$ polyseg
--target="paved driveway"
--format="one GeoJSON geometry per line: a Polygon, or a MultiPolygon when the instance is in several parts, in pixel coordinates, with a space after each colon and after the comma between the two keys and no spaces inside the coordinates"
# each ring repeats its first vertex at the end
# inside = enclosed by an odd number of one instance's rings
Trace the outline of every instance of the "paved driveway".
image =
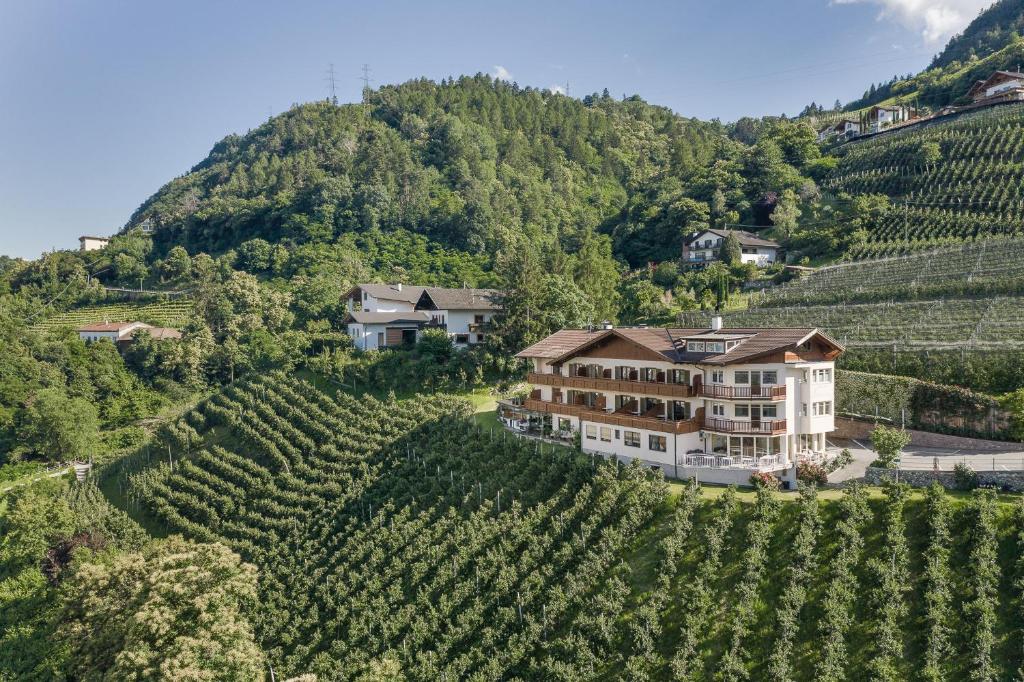
{"type": "MultiPolygon", "coordinates": [[[[904,450],[901,460],[900,470],[932,470],[937,467],[940,471],[952,471],[956,463],[964,462],[977,471],[1024,471],[1024,444],[1007,443],[1006,448],[998,452],[993,452],[963,449],[954,449],[910,446],[904,450]]],[[[830,475],[829,481],[835,483],[863,477],[867,466],[875,459],[875,454],[870,448],[870,442],[866,440],[837,441],[829,443],[835,449],[849,448],[854,459],[852,464],[830,475]]]]}

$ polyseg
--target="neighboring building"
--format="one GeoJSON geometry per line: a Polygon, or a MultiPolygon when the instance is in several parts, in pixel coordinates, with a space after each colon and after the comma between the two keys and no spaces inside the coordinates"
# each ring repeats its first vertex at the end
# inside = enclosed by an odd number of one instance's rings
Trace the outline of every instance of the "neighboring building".
{"type": "Polygon", "coordinates": [[[721,329],[721,318],[715,318],[710,329],[616,328],[559,331],[516,354],[532,362],[530,397],[519,404],[503,400],[499,409],[506,425],[523,433],[570,440],[579,433],[583,450],[626,460],[639,459],[673,477],[745,485],[753,472],[770,472],[793,482],[798,460],[821,461],[826,455],[826,437],[834,428],[834,364],[843,347],[816,328],[721,329]]]}
{"type": "Polygon", "coordinates": [[[860,122],[854,119],[843,119],[835,123],[827,126],[818,131],[818,141],[823,142],[834,137],[843,140],[853,137],[859,134],[860,130],[860,122]]]}
{"type": "Polygon", "coordinates": [[[1017,71],[996,71],[986,79],[977,81],[970,89],[967,94],[976,103],[994,103],[998,101],[1019,100],[1024,100],[1024,73],[1017,71]]]}
{"type": "Polygon", "coordinates": [[[719,260],[719,251],[726,237],[731,234],[736,236],[740,244],[742,262],[766,266],[778,261],[781,247],[777,242],[762,238],[752,233],[739,230],[717,229],[709,229],[695,233],[684,240],[682,258],[684,264],[700,264],[719,260]]]}
{"type": "Polygon", "coordinates": [[[140,329],[156,340],[176,340],[181,338],[181,334],[177,329],[162,327],[155,327],[142,322],[135,321],[133,322],[106,322],[87,325],[80,327],[76,330],[81,340],[93,342],[106,339],[116,344],[126,344],[132,342],[134,333],[140,329]]]}
{"type": "Polygon", "coordinates": [[[110,240],[109,238],[93,236],[79,236],[80,246],[80,251],[89,251],[102,249],[107,246],[110,240]]]}
{"type": "Polygon", "coordinates": [[[872,106],[866,114],[865,120],[867,131],[873,133],[898,125],[904,124],[916,118],[916,114],[912,108],[904,105],[890,105],[886,106],[872,106]]]}
{"type": "Polygon", "coordinates": [[[454,288],[411,286],[398,284],[359,284],[347,294],[348,315],[345,322],[357,348],[369,350],[415,342],[423,328],[432,327],[446,330],[456,345],[462,347],[485,342],[488,327],[497,309],[497,291],[492,289],[454,288]]]}

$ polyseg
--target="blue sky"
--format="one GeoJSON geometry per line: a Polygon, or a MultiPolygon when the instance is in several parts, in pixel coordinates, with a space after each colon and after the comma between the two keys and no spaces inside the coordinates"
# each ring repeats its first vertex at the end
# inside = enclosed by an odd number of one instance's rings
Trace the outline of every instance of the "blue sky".
{"type": "Polygon", "coordinates": [[[636,94],[688,116],[733,120],[744,115],[795,113],[812,100],[825,104],[857,98],[871,82],[922,69],[950,35],[963,28],[988,0],[688,0],[641,2],[522,0],[514,3],[377,1],[361,2],[199,2],[0,0],[0,253],[34,258],[49,248],[74,248],[79,234],[111,234],[121,227],[135,208],[170,178],[184,173],[227,133],[242,133],[295,103],[325,98],[327,64],[335,64],[339,101],[359,99],[361,64],[369,63],[374,84],[487,72],[536,87],[568,87],[573,97],[607,88],[615,96],[636,94]]]}

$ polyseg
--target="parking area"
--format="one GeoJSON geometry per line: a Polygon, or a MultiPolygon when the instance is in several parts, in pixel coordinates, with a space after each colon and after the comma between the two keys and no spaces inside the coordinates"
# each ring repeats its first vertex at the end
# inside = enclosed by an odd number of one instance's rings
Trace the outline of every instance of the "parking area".
{"type": "MultiPolygon", "coordinates": [[[[1021,444],[1007,443],[1005,449],[997,452],[910,446],[904,450],[900,466],[900,470],[932,471],[930,470],[952,471],[957,463],[965,463],[976,471],[1024,471],[1024,448],[1021,444]]],[[[830,443],[830,450],[848,448],[853,456],[853,463],[829,476],[830,482],[836,483],[863,477],[867,467],[875,458],[875,454],[871,449],[869,440],[838,440],[830,443]]]]}

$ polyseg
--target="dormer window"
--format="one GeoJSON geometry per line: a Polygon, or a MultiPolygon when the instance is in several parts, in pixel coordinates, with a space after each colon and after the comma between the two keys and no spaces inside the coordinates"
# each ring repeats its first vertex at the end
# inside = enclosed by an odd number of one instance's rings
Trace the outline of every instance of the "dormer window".
{"type": "Polygon", "coordinates": [[[702,353],[705,352],[705,343],[697,341],[687,341],[687,352],[698,352],[702,353]]]}
{"type": "Polygon", "coordinates": [[[705,342],[705,348],[706,352],[710,352],[721,353],[725,351],[725,347],[723,342],[705,342]]]}

